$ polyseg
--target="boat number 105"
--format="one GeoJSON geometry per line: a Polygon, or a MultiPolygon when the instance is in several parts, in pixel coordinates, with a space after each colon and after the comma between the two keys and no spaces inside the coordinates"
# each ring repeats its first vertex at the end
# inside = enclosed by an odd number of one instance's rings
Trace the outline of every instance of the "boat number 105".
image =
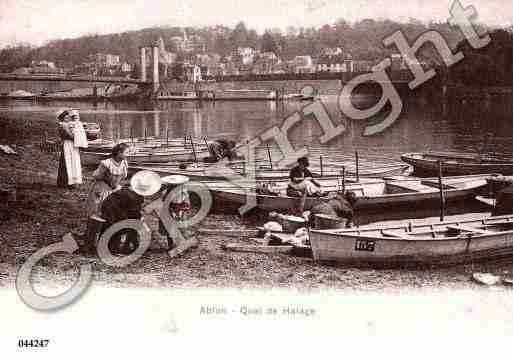
{"type": "Polygon", "coordinates": [[[356,240],[355,245],[355,250],[358,251],[368,251],[373,252],[375,247],[375,243],[374,241],[366,240],[356,240]]]}

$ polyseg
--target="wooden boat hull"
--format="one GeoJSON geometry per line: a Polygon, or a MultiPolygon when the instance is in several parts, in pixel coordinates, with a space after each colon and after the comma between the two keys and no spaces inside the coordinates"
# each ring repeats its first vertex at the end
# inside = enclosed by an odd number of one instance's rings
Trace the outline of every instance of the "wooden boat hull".
{"type": "MultiPolygon", "coordinates": [[[[119,143],[125,143],[134,148],[157,151],[176,150],[192,150],[191,142],[183,140],[183,138],[179,139],[157,139],[151,138],[145,141],[143,140],[134,140],[127,138],[129,139],[118,139],[117,141],[105,140],[90,140],[87,148],[83,149],[84,152],[97,152],[110,153],[114,146],[119,143]]],[[[199,152],[207,150],[206,142],[200,141],[195,141],[195,150],[199,152]]]]}
{"type": "MultiPolygon", "coordinates": [[[[425,208],[439,205],[440,197],[439,189],[432,187],[427,192],[424,186],[412,186],[407,184],[414,184],[418,182],[413,180],[399,181],[369,180],[356,184],[347,184],[346,190],[355,192],[357,196],[357,201],[355,205],[355,210],[377,210],[388,208],[406,207],[411,208],[425,208]],[[415,187],[419,187],[425,191],[414,192],[415,187]],[[406,190],[410,192],[399,192],[406,190]]],[[[256,203],[256,207],[265,211],[287,211],[293,208],[298,208],[301,198],[297,197],[262,195],[254,193],[251,189],[246,192],[242,189],[217,189],[214,184],[211,188],[215,201],[241,206],[247,203],[256,203]]],[[[453,188],[444,190],[445,199],[447,203],[461,201],[474,198],[476,194],[486,186],[487,175],[474,177],[465,188],[453,188]]],[[[324,200],[320,198],[307,197],[304,209],[308,209],[320,203],[324,200]]]]}
{"type": "MultiPolygon", "coordinates": [[[[199,96],[157,96],[156,100],[160,100],[179,101],[197,101],[202,100],[199,96]]],[[[209,98],[207,98],[205,99],[202,99],[205,100],[209,98]]]]}
{"type": "MultiPolygon", "coordinates": [[[[310,230],[310,241],[314,260],[320,262],[336,263],[348,265],[389,267],[404,266],[435,265],[450,265],[474,261],[506,258],[513,256],[513,230],[486,234],[476,234],[460,237],[453,237],[446,239],[415,239],[385,238],[366,234],[367,230],[362,230],[361,234],[353,230],[321,231],[310,230]]],[[[403,227],[386,227],[379,229],[383,232],[393,230],[401,230],[406,233],[404,225],[403,227]]],[[[436,224],[431,227],[447,226],[450,222],[436,224]]],[[[486,221],[493,221],[493,217],[482,220],[486,221]]]]}
{"type": "MultiPolygon", "coordinates": [[[[209,157],[210,153],[206,151],[198,152],[194,155],[193,151],[181,151],[177,152],[150,152],[131,155],[127,156],[127,160],[130,165],[140,164],[144,162],[161,162],[163,163],[173,161],[192,162],[196,160],[202,160],[209,157]]],[[[81,162],[83,166],[94,166],[98,165],[100,161],[109,157],[110,153],[82,151],[81,154],[81,162]]]]}
{"type": "MultiPolygon", "coordinates": [[[[189,169],[183,170],[169,166],[152,165],[148,165],[144,164],[129,167],[129,172],[134,173],[141,170],[151,170],[162,176],[175,175],[184,175],[195,181],[209,181],[224,180],[237,177],[243,174],[242,168],[234,169],[235,174],[228,171],[224,173],[206,168],[202,168],[191,170],[189,169]]],[[[403,174],[409,166],[398,165],[397,166],[379,169],[374,171],[370,170],[361,171],[358,175],[362,178],[378,178],[403,174]]],[[[268,168],[261,168],[256,171],[255,178],[258,181],[283,181],[289,179],[289,170],[272,170],[268,168]]],[[[323,179],[335,179],[340,177],[339,173],[332,171],[328,171],[323,174],[323,179]]],[[[356,175],[353,171],[346,171],[346,176],[353,177],[356,175]]]]}
{"type": "Polygon", "coordinates": [[[453,154],[439,154],[409,153],[401,156],[402,161],[414,167],[414,175],[433,176],[438,175],[439,167],[438,161],[442,161],[443,176],[468,175],[486,173],[495,173],[507,175],[513,175],[513,162],[509,163],[496,161],[492,162],[488,162],[478,159],[477,156],[469,156],[453,154]]]}

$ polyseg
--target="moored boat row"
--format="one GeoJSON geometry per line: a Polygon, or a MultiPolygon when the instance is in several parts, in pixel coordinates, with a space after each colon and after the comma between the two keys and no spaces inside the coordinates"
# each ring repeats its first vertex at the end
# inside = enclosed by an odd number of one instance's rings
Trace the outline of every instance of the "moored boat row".
{"type": "Polygon", "coordinates": [[[414,174],[431,176],[438,174],[440,162],[443,167],[443,173],[446,175],[468,175],[484,173],[496,173],[506,175],[513,175],[513,158],[508,158],[493,156],[483,156],[471,154],[466,154],[446,152],[428,152],[424,153],[410,153],[404,154],[400,157],[404,162],[412,166],[414,170],[414,174]]]}
{"type": "MultiPolygon", "coordinates": [[[[386,164],[376,168],[355,168],[351,170],[346,166],[338,167],[327,161],[320,168],[321,174],[316,179],[322,190],[322,195],[302,197],[290,196],[287,191],[290,175],[288,168],[277,168],[270,158],[257,160],[250,171],[246,161],[228,161],[216,164],[207,164],[201,162],[212,155],[207,144],[199,140],[188,143],[182,139],[168,139],[165,144],[160,140],[150,140],[138,143],[137,150],[128,157],[131,173],[149,169],[163,177],[173,175],[187,176],[193,181],[189,186],[199,182],[208,187],[215,203],[238,208],[253,202],[254,208],[268,212],[285,212],[299,208],[307,210],[326,201],[326,194],[332,192],[343,193],[352,192],[357,197],[353,209],[359,213],[370,211],[396,211],[401,208],[411,212],[425,208],[436,209],[441,206],[463,203],[487,192],[487,182],[498,173],[513,174],[513,163],[504,158],[445,153],[418,153],[406,154],[401,157],[406,164],[386,164]],[[439,175],[427,178],[402,176],[410,165],[414,168],[414,175],[439,175]],[[251,172],[255,177],[245,178],[251,172]]],[[[452,264],[490,258],[497,258],[513,254],[513,215],[497,217],[484,216],[478,220],[446,221],[427,223],[423,220],[410,221],[410,225],[343,229],[308,230],[313,260],[320,262],[334,262],[350,265],[395,266],[412,265],[452,264]]],[[[107,156],[107,151],[114,144],[97,141],[93,146],[81,154],[84,164],[95,164],[107,156]]]]}

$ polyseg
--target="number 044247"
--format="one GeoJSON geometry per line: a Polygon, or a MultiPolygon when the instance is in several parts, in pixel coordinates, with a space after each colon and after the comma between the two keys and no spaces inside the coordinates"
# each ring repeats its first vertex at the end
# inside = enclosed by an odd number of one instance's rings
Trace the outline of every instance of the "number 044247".
{"type": "Polygon", "coordinates": [[[49,343],[49,339],[19,339],[18,342],[18,347],[23,348],[43,348],[47,347],[49,343]]]}

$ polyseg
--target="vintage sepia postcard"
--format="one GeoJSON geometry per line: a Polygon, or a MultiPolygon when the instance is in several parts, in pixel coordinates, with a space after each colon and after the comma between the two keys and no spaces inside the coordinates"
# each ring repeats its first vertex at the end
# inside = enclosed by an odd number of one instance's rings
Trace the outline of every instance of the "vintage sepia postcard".
{"type": "Polygon", "coordinates": [[[121,357],[169,355],[243,357],[318,356],[481,357],[506,344],[513,333],[513,3],[505,0],[219,0],[212,2],[201,0],[0,0],[0,357],[37,356],[121,357]]]}

